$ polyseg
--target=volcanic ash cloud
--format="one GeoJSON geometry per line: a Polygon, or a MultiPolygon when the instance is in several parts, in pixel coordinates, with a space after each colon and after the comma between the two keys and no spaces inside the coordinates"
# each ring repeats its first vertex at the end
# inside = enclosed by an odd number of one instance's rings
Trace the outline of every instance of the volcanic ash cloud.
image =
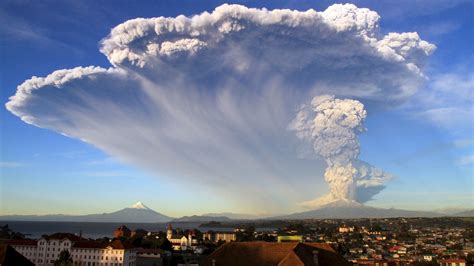
{"type": "Polygon", "coordinates": [[[214,10],[193,16],[142,18],[133,19],[116,26],[100,43],[100,50],[113,66],[106,68],[90,66],[55,71],[46,77],[34,77],[22,83],[6,105],[7,109],[27,123],[54,131],[86,142],[122,161],[150,172],[159,178],[191,191],[224,191],[222,199],[232,199],[243,204],[268,209],[268,201],[278,208],[285,205],[289,211],[296,203],[325,192],[323,174],[331,190],[326,200],[343,199],[365,202],[382,189],[386,174],[357,159],[359,148],[357,134],[363,131],[362,123],[367,114],[362,104],[370,101],[372,107],[391,107],[403,102],[410,97],[425,80],[423,69],[426,60],[436,47],[413,32],[382,34],[379,28],[380,17],[376,12],[349,4],[343,5],[336,4],[323,11],[272,10],[251,8],[239,5],[221,5],[214,10]],[[319,158],[304,161],[300,158],[297,145],[299,139],[310,142],[319,158]],[[314,96],[314,102],[300,110],[295,121],[296,110],[314,96]],[[200,190],[179,184],[202,184],[200,190]],[[242,188],[248,190],[249,197],[242,197],[242,188]],[[287,130],[291,121],[294,132],[287,130]]]}
{"type": "Polygon", "coordinates": [[[324,175],[325,179],[329,186],[330,190],[329,194],[311,201],[303,202],[302,206],[313,207],[341,200],[352,202],[364,202],[371,199],[373,195],[377,193],[384,188],[383,183],[389,180],[391,176],[357,159],[360,151],[360,145],[357,135],[365,130],[363,123],[367,115],[364,105],[360,101],[349,99],[337,99],[333,96],[327,95],[313,97],[310,105],[303,105],[288,128],[295,132],[298,138],[311,144],[315,153],[326,160],[327,166],[324,175]]]}

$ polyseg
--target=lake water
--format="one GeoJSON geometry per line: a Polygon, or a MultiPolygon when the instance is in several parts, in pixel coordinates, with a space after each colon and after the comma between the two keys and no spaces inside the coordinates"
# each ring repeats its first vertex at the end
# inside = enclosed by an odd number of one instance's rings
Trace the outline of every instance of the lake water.
{"type": "MultiPolygon", "coordinates": [[[[137,229],[143,229],[149,231],[165,231],[168,223],[107,223],[85,222],[47,222],[11,221],[0,221],[0,225],[8,224],[13,231],[19,232],[25,234],[27,238],[37,239],[46,234],[51,234],[59,232],[78,234],[82,230],[82,237],[91,238],[113,237],[113,233],[115,229],[122,225],[125,225],[132,230],[137,229]]],[[[202,223],[181,222],[179,223],[172,223],[173,229],[197,229],[200,231],[205,232],[210,230],[219,231],[233,231],[233,228],[218,228],[198,227],[202,223]]]]}

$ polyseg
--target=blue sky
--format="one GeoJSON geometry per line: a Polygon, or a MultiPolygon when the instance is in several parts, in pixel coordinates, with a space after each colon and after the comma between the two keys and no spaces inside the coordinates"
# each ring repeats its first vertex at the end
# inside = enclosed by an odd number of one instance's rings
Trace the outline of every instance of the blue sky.
{"type": "MultiPolygon", "coordinates": [[[[354,1],[358,7],[367,7],[381,15],[380,29],[383,34],[390,32],[418,32],[421,38],[435,45],[437,49],[425,62],[424,73],[428,78],[415,94],[398,105],[385,108],[379,106],[370,110],[365,125],[368,131],[360,135],[361,159],[394,175],[394,179],[385,184],[386,188],[366,204],[373,206],[425,210],[449,207],[474,207],[474,190],[473,80],[473,1],[402,1],[396,5],[389,1],[354,1]]],[[[25,123],[3,107],[0,112],[0,214],[48,214],[55,213],[78,214],[109,212],[122,208],[140,200],[152,208],[168,215],[175,216],[212,212],[267,213],[291,212],[301,210],[294,201],[287,202],[280,208],[265,208],[265,204],[271,205],[280,204],[282,199],[274,196],[262,196],[266,203],[252,205],[235,197],[226,198],[213,187],[194,183],[177,175],[161,174],[153,169],[109,153],[82,141],[25,123]]],[[[225,2],[209,1],[143,1],[134,3],[127,1],[97,3],[93,1],[76,2],[46,1],[3,1],[0,5],[0,75],[1,101],[4,105],[15,92],[18,85],[33,76],[45,76],[56,70],[92,65],[107,68],[112,65],[100,51],[100,41],[108,35],[113,27],[130,19],[141,17],[174,17],[181,14],[188,16],[211,10],[225,2]]],[[[321,12],[333,3],[325,1],[235,1],[248,7],[285,8],[304,10],[311,8],[321,12]]],[[[295,184],[290,193],[301,193],[307,198],[315,197],[310,190],[295,184]]],[[[326,190],[324,182],[317,181],[318,197],[326,190]]],[[[307,179],[291,180],[290,184],[312,182],[307,179]]],[[[241,191],[259,193],[244,186],[241,191]]],[[[275,190],[281,184],[275,181],[275,190]]],[[[265,185],[256,181],[256,186],[265,185]]]]}

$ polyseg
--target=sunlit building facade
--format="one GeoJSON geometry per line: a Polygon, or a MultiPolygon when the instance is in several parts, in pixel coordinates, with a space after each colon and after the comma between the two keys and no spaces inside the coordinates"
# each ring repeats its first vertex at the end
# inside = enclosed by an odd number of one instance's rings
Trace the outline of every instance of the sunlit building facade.
{"type": "Polygon", "coordinates": [[[108,243],[104,243],[93,241],[83,239],[75,235],[66,233],[59,233],[49,236],[45,236],[38,240],[12,240],[8,242],[13,248],[27,258],[36,265],[41,266],[52,266],[59,257],[62,250],[67,250],[70,254],[75,266],[132,266],[136,265],[136,257],[137,249],[127,245],[119,240],[115,240],[108,243]]]}

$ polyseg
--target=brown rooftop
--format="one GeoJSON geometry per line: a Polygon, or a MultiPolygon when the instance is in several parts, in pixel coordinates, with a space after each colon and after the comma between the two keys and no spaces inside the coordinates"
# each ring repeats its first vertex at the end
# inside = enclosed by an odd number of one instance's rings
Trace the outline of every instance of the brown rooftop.
{"type": "Polygon", "coordinates": [[[19,265],[26,266],[34,266],[34,264],[25,257],[15,250],[15,249],[8,245],[2,244],[0,244],[0,265],[9,266],[15,266],[19,265]]]}
{"type": "Polygon", "coordinates": [[[130,249],[134,248],[133,246],[128,243],[126,243],[118,239],[117,239],[107,244],[106,245],[107,248],[109,246],[115,249],[130,249]]]}
{"type": "Polygon", "coordinates": [[[96,241],[89,240],[91,241],[79,241],[74,243],[73,246],[75,248],[83,248],[88,249],[86,248],[93,249],[104,249],[108,247],[112,247],[114,249],[129,249],[134,248],[133,246],[127,243],[122,242],[122,241],[117,239],[109,243],[105,243],[96,241]]]}
{"type": "Polygon", "coordinates": [[[246,265],[250,266],[254,265],[265,266],[282,266],[286,265],[291,266],[305,265],[314,266],[318,265],[320,266],[329,265],[333,266],[352,265],[333,250],[328,244],[318,243],[293,243],[249,242],[231,242],[223,245],[202,261],[202,265],[213,265],[213,259],[215,262],[214,266],[220,266],[224,265],[229,266],[246,265]],[[313,260],[317,257],[318,263],[313,260]]]}
{"type": "Polygon", "coordinates": [[[467,262],[463,259],[441,259],[437,261],[440,263],[465,263],[467,262]]]}
{"type": "Polygon", "coordinates": [[[96,241],[77,241],[79,242],[75,242],[72,247],[76,248],[93,249],[104,248],[104,244],[96,241]]]}
{"type": "Polygon", "coordinates": [[[17,245],[31,246],[35,246],[37,245],[37,241],[36,240],[26,239],[22,239],[20,240],[5,240],[4,243],[10,245],[17,245]]]}
{"type": "Polygon", "coordinates": [[[60,240],[64,239],[68,239],[72,241],[78,241],[82,240],[82,238],[74,234],[70,233],[57,233],[50,235],[42,237],[45,238],[47,240],[56,239],[60,240]]]}

